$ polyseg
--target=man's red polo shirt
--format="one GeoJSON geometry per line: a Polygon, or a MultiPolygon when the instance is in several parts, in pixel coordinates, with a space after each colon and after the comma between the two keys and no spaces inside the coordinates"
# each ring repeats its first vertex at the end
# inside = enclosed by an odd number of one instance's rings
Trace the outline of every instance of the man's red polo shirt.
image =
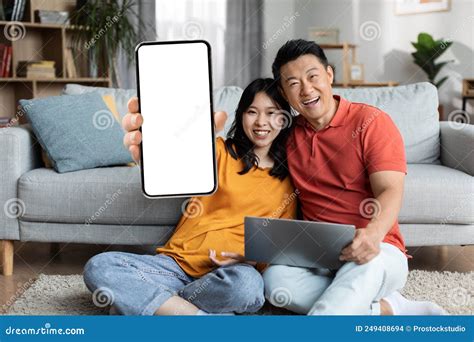
{"type": "MultiPolygon", "coordinates": [[[[369,222],[374,197],[369,180],[369,174],[380,171],[397,171],[406,173],[406,163],[403,140],[397,128],[389,116],[381,110],[366,104],[354,103],[338,96],[333,97],[340,102],[338,108],[333,118],[326,128],[316,132],[301,114],[296,119],[296,124],[287,144],[288,166],[295,187],[299,190],[303,216],[305,220],[350,224],[354,225],[358,228],[365,228],[369,222]]],[[[398,222],[395,223],[383,241],[398,247],[404,254],[406,250],[403,238],[400,232],[398,222]]]]}

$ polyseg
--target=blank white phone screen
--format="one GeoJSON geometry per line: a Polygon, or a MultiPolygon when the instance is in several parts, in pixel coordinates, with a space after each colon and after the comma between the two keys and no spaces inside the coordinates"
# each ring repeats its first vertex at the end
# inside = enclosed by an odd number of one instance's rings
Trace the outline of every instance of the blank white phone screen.
{"type": "Polygon", "coordinates": [[[144,120],[142,127],[142,190],[148,197],[174,197],[212,194],[217,187],[212,112],[212,88],[210,64],[210,47],[205,41],[193,41],[190,42],[143,43],[137,47],[137,82],[141,114],[144,120]]]}

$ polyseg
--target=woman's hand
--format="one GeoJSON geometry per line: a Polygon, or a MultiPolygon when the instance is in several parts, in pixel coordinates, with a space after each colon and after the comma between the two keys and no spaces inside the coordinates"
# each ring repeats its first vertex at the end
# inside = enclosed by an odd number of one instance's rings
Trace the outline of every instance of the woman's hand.
{"type": "Polygon", "coordinates": [[[134,97],[129,100],[128,105],[128,113],[123,117],[122,122],[122,126],[126,132],[123,142],[125,146],[129,150],[131,154],[133,159],[138,163],[140,159],[140,146],[142,138],[141,132],[139,130],[143,123],[143,119],[142,115],[138,111],[138,97],[134,97]]]}
{"type": "Polygon", "coordinates": [[[221,256],[226,258],[228,258],[222,261],[221,261],[217,259],[216,251],[211,249],[209,251],[209,257],[213,263],[217,266],[224,266],[233,265],[239,263],[246,263],[255,266],[257,262],[246,261],[244,256],[240,254],[231,252],[221,252],[221,256]]]}
{"type": "Polygon", "coordinates": [[[224,129],[225,123],[228,117],[227,113],[224,111],[217,111],[219,112],[214,112],[214,117],[215,131],[218,132],[222,131],[224,129]]]}
{"type": "MultiPolygon", "coordinates": [[[[133,159],[138,163],[140,159],[140,145],[142,140],[142,136],[139,130],[143,123],[143,117],[138,111],[139,106],[137,97],[134,97],[129,100],[128,105],[128,113],[123,117],[122,122],[122,126],[126,133],[123,142],[125,146],[129,150],[131,154],[133,159]]],[[[215,112],[214,115],[215,126],[216,132],[223,130],[225,123],[227,119],[227,113],[223,111],[215,112]]]]}

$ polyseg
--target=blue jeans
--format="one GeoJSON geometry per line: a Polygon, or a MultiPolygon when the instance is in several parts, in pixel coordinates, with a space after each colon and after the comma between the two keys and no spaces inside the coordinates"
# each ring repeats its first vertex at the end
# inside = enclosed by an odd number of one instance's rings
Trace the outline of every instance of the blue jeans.
{"type": "Polygon", "coordinates": [[[408,274],[407,258],[399,249],[387,243],[381,243],[381,252],[367,264],[359,265],[353,262],[347,262],[334,274],[328,270],[322,269],[311,269],[280,265],[270,266],[263,275],[266,291],[266,296],[271,304],[302,314],[315,315],[380,315],[380,299],[400,289],[405,285],[408,274]]]}
{"type": "Polygon", "coordinates": [[[88,261],[84,270],[84,282],[93,295],[94,304],[101,306],[112,305],[123,315],[153,315],[160,306],[172,296],[180,296],[193,304],[201,310],[211,313],[231,313],[256,312],[262,307],[265,301],[263,279],[259,272],[253,267],[247,264],[243,263],[218,268],[200,278],[193,278],[186,274],[172,258],[163,254],[151,255],[142,255],[120,252],[105,252],[95,256],[88,261]]]}

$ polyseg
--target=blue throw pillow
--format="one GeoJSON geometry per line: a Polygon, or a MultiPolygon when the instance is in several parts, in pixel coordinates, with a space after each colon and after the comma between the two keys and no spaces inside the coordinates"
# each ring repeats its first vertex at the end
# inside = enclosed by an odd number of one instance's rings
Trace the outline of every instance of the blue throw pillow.
{"type": "Polygon", "coordinates": [[[67,95],[19,101],[29,120],[35,135],[53,163],[54,169],[60,173],[106,166],[126,164],[132,162],[130,154],[123,145],[124,132],[99,94],[95,93],[90,93],[79,95],[67,95]]]}
{"type": "Polygon", "coordinates": [[[101,95],[113,95],[117,108],[118,113],[122,118],[128,111],[128,102],[130,98],[137,95],[137,91],[134,89],[125,89],[109,88],[101,87],[85,86],[77,84],[66,84],[62,92],[63,95],[75,95],[88,93],[95,92],[101,95]]]}
{"type": "MultiPolygon", "coordinates": [[[[215,111],[227,111],[228,117],[223,131],[217,133],[218,136],[226,137],[227,134],[234,120],[237,107],[243,91],[241,88],[234,86],[225,86],[214,90],[213,98],[215,111]]],[[[101,95],[105,95],[108,94],[113,95],[119,114],[123,117],[128,111],[128,102],[131,97],[136,96],[136,89],[122,89],[86,86],[75,84],[66,84],[62,93],[65,95],[74,95],[92,92],[96,92],[101,95]]]]}

